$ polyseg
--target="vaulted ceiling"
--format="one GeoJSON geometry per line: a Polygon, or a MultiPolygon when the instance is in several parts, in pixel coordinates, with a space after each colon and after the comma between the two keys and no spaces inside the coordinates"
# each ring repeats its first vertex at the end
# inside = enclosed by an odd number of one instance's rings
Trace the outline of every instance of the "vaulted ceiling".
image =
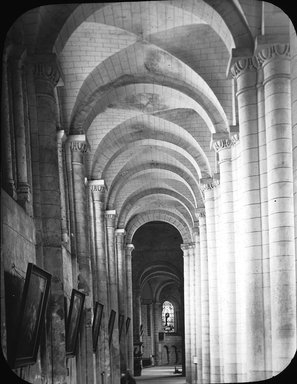
{"type": "Polygon", "coordinates": [[[195,225],[197,208],[203,206],[203,197],[199,188],[199,179],[213,175],[216,170],[216,154],[210,149],[211,133],[228,132],[236,116],[233,103],[234,94],[231,79],[227,78],[226,71],[232,50],[239,48],[252,55],[254,48],[254,40],[263,30],[263,19],[268,32],[272,20],[280,25],[279,34],[287,34],[283,16],[276,7],[265,3],[265,17],[261,17],[264,7],[260,0],[173,0],[168,1],[153,1],[52,5],[35,8],[23,15],[14,25],[8,37],[13,40],[16,31],[21,31],[28,55],[55,53],[61,69],[63,80],[58,88],[61,116],[61,128],[68,134],[85,134],[89,145],[89,150],[86,156],[86,172],[88,179],[103,179],[108,189],[106,196],[106,207],[117,211],[117,228],[127,228],[130,240],[139,226],[151,220],[163,220],[175,226],[180,232],[184,241],[192,240],[192,229],[195,225]]]}

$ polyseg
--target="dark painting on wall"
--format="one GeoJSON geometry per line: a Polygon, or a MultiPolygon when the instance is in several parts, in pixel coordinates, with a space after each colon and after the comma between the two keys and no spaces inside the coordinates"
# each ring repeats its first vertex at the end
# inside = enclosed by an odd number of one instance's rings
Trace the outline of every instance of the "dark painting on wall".
{"type": "Polygon", "coordinates": [[[110,314],[108,326],[109,340],[109,344],[111,343],[113,331],[114,325],[116,314],[117,313],[113,310],[112,309],[110,314]]]}
{"type": "Polygon", "coordinates": [[[15,368],[33,364],[36,362],[42,329],[44,325],[47,304],[49,296],[51,280],[51,274],[38,267],[32,263],[28,263],[24,287],[21,302],[20,310],[17,324],[17,328],[14,346],[14,351],[12,355],[12,366],[15,368]]]}
{"type": "Polygon", "coordinates": [[[119,315],[118,328],[119,326],[119,339],[121,338],[122,332],[124,321],[124,317],[123,315],[119,315]]]}
{"type": "Polygon", "coordinates": [[[94,316],[92,328],[93,346],[93,351],[96,352],[98,342],[98,338],[100,329],[104,306],[98,302],[96,302],[95,305],[94,316]]]}
{"type": "Polygon", "coordinates": [[[77,290],[73,289],[72,291],[69,311],[67,319],[66,334],[66,353],[67,357],[72,357],[76,355],[77,348],[77,344],[78,336],[82,318],[84,304],[85,296],[83,293],[77,290]]]}

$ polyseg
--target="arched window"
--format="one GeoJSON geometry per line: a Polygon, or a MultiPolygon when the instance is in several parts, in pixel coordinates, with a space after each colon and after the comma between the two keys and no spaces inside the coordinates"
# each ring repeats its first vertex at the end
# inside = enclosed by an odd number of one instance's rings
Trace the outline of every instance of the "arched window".
{"type": "Polygon", "coordinates": [[[162,323],[164,331],[165,332],[175,332],[175,324],[174,311],[174,307],[172,303],[168,301],[166,301],[163,303],[162,312],[162,323]]]}

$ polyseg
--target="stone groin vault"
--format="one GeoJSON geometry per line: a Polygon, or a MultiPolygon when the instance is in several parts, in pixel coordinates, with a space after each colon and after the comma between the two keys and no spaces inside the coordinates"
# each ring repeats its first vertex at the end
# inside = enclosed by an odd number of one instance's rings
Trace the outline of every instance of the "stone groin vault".
{"type": "MultiPolygon", "coordinates": [[[[297,34],[288,15],[272,3],[253,0],[165,0],[153,1],[46,5],[29,10],[18,18],[8,30],[2,54],[1,121],[1,337],[3,354],[16,374],[31,383],[119,384],[121,372],[134,369],[134,346],[144,342],[144,358],[154,357],[154,364],[174,363],[170,359],[175,346],[188,384],[241,382],[261,380],[277,375],[290,363],[296,351],[297,125],[297,34]],[[27,265],[34,265],[51,275],[49,299],[42,323],[36,356],[15,363],[16,346],[27,265]],[[65,345],[70,333],[69,316],[73,289],[81,293],[84,301],[76,348],[70,354],[65,345]],[[156,336],[162,333],[162,306],[174,309],[176,333],[174,343],[167,344],[156,336]],[[93,327],[96,303],[103,305],[101,324],[95,347],[93,327]],[[162,240],[146,242],[152,232],[159,239],[168,232],[173,236],[164,249],[162,240]],[[110,313],[115,315],[112,328],[110,313]],[[158,246],[164,251],[159,258],[158,246]]],[[[19,343],[19,353],[26,353],[28,345],[19,343]]],[[[28,327],[35,312],[28,310],[28,327]]]]}

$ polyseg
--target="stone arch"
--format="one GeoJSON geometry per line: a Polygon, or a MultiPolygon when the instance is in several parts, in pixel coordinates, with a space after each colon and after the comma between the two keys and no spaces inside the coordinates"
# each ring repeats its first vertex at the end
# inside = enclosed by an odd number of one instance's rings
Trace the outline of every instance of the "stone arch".
{"type": "Polygon", "coordinates": [[[131,212],[136,202],[147,196],[156,195],[167,195],[178,201],[181,205],[185,208],[192,220],[191,224],[194,225],[194,219],[195,215],[194,208],[191,204],[185,197],[178,193],[169,189],[163,188],[147,188],[141,191],[137,191],[129,196],[123,204],[120,212],[118,218],[118,227],[122,227],[126,224],[126,219],[129,213],[131,214],[131,212]]]}
{"type": "Polygon", "coordinates": [[[112,184],[109,189],[107,200],[107,205],[110,209],[114,209],[114,205],[119,191],[131,180],[136,177],[141,176],[149,172],[159,171],[163,171],[171,174],[175,176],[173,178],[177,176],[182,179],[185,184],[191,192],[195,202],[195,206],[197,206],[196,196],[199,196],[200,192],[199,185],[197,181],[191,177],[191,175],[177,167],[169,164],[161,163],[163,164],[157,164],[154,166],[151,164],[141,164],[133,168],[128,170],[123,174],[119,173],[114,180],[112,184]]]}
{"type": "Polygon", "coordinates": [[[193,158],[192,162],[196,164],[199,169],[198,174],[210,175],[211,171],[209,162],[203,150],[193,136],[184,129],[177,125],[160,118],[152,116],[137,116],[128,120],[111,130],[101,141],[93,157],[93,162],[92,177],[104,178],[104,170],[108,165],[112,163],[113,159],[133,144],[134,149],[136,144],[144,143],[144,140],[153,140],[158,141],[160,145],[166,146],[165,143],[176,145],[177,152],[183,152],[186,158],[193,158]]]}
{"type": "Polygon", "coordinates": [[[179,216],[171,212],[164,210],[159,210],[157,211],[147,212],[137,215],[130,219],[126,226],[126,242],[131,244],[134,235],[138,228],[139,228],[146,223],[154,221],[162,221],[172,225],[178,230],[182,238],[184,243],[192,242],[192,234],[189,225],[179,216]]]}

